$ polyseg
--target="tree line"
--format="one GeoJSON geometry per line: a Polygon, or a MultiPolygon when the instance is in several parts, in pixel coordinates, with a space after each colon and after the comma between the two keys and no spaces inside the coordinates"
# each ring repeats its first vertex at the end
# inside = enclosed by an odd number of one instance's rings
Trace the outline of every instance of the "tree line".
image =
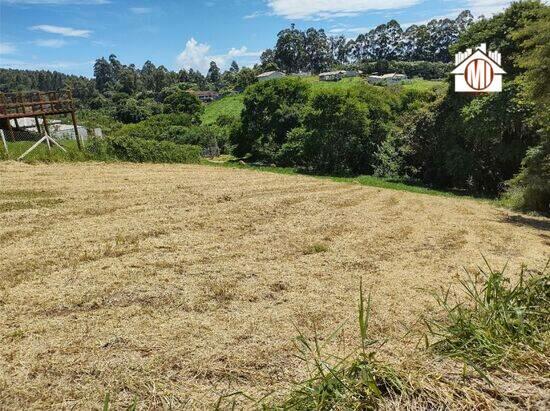
{"type": "Polygon", "coordinates": [[[418,182],[424,185],[493,197],[503,195],[504,201],[513,206],[550,212],[550,74],[548,60],[550,53],[550,7],[539,1],[523,1],[514,3],[502,13],[469,25],[450,48],[450,53],[476,47],[483,42],[502,53],[506,80],[502,92],[478,95],[455,93],[453,79],[449,77],[445,89],[425,90],[409,85],[393,88],[376,87],[362,82],[354,83],[349,87],[317,88],[298,78],[288,78],[252,85],[245,93],[243,112],[232,133],[231,139],[236,155],[256,161],[298,168],[306,172],[343,175],[372,174],[388,178],[418,182]]]}
{"type": "Polygon", "coordinates": [[[434,19],[426,24],[413,24],[404,30],[395,19],[380,25],[364,34],[360,34],[356,39],[347,40],[344,35],[330,36],[322,29],[309,28],[303,32],[293,25],[279,32],[275,46],[261,54],[261,66],[275,68],[289,73],[306,72],[318,73],[336,65],[359,64],[371,61],[392,60],[412,61],[451,62],[449,46],[456,42],[460,34],[466,30],[474,21],[471,12],[467,10],[460,13],[456,19],[434,19]]]}
{"type": "Polygon", "coordinates": [[[234,60],[227,70],[223,71],[212,61],[206,75],[194,69],[174,71],[147,61],[140,68],[133,64],[122,64],[115,54],[95,60],[92,79],[81,76],[67,75],[56,71],[0,69],[0,92],[29,90],[48,91],[71,87],[75,95],[85,107],[91,102],[93,107],[99,106],[103,96],[109,100],[116,93],[123,93],[132,96],[144,92],[150,97],[157,95],[165,88],[181,83],[198,90],[214,90],[222,92],[242,91],[256,80],[256,75],[268,70],[281,70],[288,73],[309,72],[315,73],[344,66],[354,65],[369,71],[385,72],[389,70],[395,70],[414,75],[423,75],[428,78],[443,77],[451,68],[447,64],[451,59],[448,48],[474,20],[470,11],[464,11],[455,19],[435,19],[423,25],[412,25],[404,30],[395,19],[349,41],[342,35],[329,37],[323,29],[310,28],[304,31],[298,30],[294,25],[279,32],[274,47],[264,51],[258,64],[251,68],[240,68],[234,60]],[[411,63],[423,60],[423,64],[411,63]]]}

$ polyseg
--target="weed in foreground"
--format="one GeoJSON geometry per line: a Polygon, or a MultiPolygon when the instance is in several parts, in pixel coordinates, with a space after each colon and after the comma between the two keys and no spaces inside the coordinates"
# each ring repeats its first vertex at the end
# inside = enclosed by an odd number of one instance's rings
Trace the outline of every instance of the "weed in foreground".
{"type": "Polygon", "coordinates": [[[316,335],[311,342],[300,332],[296,342],[296,347],[299,353],[298,358],[306,364],[309,372],[309,378],[297,386],[281,404],[264,406],[265,409],[277,410],[281,409],[304,410],[360,409],[365,410],[377,409],[379,405],[385,398],[398,397],[406,391],[406,385],[393,369],[376,359],[376,351],[383,343],[369,338],[368,333],[370,310],[370,296],[365,300],[361,283],[358,315],[361,346],[359,352],[343,358],[332,355],[326,355],[323,351],[324,346],[339,332],[339,328],[321,344],[320,340],[316,335]]]}
{"type": "Polygon", "coordinates": [[[315,244],[310,245],[304,249],[304,253],[305,255],[309,255],[321,253],[329,251],[328,250],[328,246],[324,244],[319,243],[315,243],[315,244]]]}
{"type": "Polygon", "coordinates": [[[476,274],[460,281],[467,300],[451,304],[450,289],[436,296],[437,301],[444,313],[444,319],[426,321],[430,333],[436,340],[430,344],[426,336],[426,343],[437,352],[461,360],[480,371],[480,368],[489,369],[504,366],[508,368],[520,368],[527,365],[548,368],[548,344],[550,340],[550,276],[547,265],[541,272],[530,275],[522,268],[517,282],[513,284],[505,275],[506,267],[499,271],[494,271],[485,260],[488,270],[479,269],[476,274]]]}

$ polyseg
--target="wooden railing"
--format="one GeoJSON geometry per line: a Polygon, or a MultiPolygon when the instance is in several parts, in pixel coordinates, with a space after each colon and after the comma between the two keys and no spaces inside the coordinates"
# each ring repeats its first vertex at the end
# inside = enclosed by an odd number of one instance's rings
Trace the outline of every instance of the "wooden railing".
{"type": "Polygon", "coordinates": [[[74,101],[70,89],[65,91],[45,92],[0,93],[0,118],[11,119],[26,117],[34,117],[48,115],[64,114],[71,113],[75,111],[74,101]]]}

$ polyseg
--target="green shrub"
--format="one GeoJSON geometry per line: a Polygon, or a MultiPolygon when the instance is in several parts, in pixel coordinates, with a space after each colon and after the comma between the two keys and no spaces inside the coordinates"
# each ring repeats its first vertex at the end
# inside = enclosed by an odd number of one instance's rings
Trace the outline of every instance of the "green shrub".
{"type": "Polygon", "coordinates": [[[195,95],[183,90],[177,90],[164,99],[165,111],[167,113],[182,113],[190,115],[194,119],[198,120],[204,111],[204,107],[200,100],[195,95]]]}
{"type": "Polygon", "coordinates": [[[504,196],[504,203],[514,208],[546,212],[550,212],[550,137],[543,144],[529,149],[522,163],[522,170],[510,183],[510,188],[504,196]]]}
{"type": "MultiPolygon", "coordinates": [[[[230,149],[229,136],[229,129],[225,127],[221,127],[216,125],[202,125],[198,126],[193,126],[179,130],[177,130],[177,134],[173,136],[173,140],[178,143],[196,145],[202,147],[203,151],[203,155],[210,157],[229,153],[230,149]]],[[[172,132],[176,132],[173,128],[172,132]]]]}
{"type": "Polygon", "coordinates": [[[444,319],[427,322],[430,332],[437,340],[430,346],[442,354],[462,360],[475,367],[495,367],[501,365],[520,367],[526,365],[529,356],[537,358],[537,353],[548,355],[548,339],[550,335],[550,275],[547,271],[548,265],[542,272],[528,276],[523,268],[519,274],[519,280],[514,284],[504,275],[505,270],[493,271],[487,263],[488,272],[481,269],[473,278],[469,276],[460,282],[465,300],[459,298],[459,302],[452,303],[449,290],[437,296],[437,300],[444,313],[444,319]]]}
{"type": "Polygon", "coordinates": [[[161,114],[153,116],[144,121],[134,124],[125,125],[117,130],[113,135],[118,137],[125,136],[136,138],[155,140],[175,140],[177,136],[181,135],[184,129],[193,124],[193,118],[188,114],[179,114],[174,113],[170,114],[161,114]]]}
{"type": "Polygon", "coordinates": [[[162,105],[151,99],[137,100],[133,98],[129,98],[118,103],[115,110],[115,117],[117,120],[127,124],[130,123],[137,123],[147,119],[154,115],[160,114],[162,111],[162,105]]]}
{"type": "Polygon", "coordinates": [[[108,138],[101,140],[96,138],[88,148],[88,151],[93,154],[96,158],[134,162],[171,163],[198,163],[200,160],[201,148],[197,146],[182,144],[178,144],[168,141],[159,141],[136,138],[125,136],[108,138]]]}
{"type": "Polygon", "coordinates": [[[306,131],[303,135],[303,164],[310,170],[321,173],[348,174],[365,170],[365,166],[370,163],[367,154],[373,151],[370,142],[371,131],[368,106],[355,97],[342,90],[325,90],[317,92],[312,98],[310,109],[305,115],[304,122],[304,127],[306,131]]]}
{"type": "Polygon", "coordinates": [[[255,158],[273,162],[279,149],[286,141],[287,132],[300,125],[302,110],[308,99],[309,85],[301,79],[293,78],[285,78],[276,80],[261,82],[247,88],[244,98],[244,107],[241,117],[241,129],[233,135],[236,155],[241,156],[250,154],[255,158]]]}

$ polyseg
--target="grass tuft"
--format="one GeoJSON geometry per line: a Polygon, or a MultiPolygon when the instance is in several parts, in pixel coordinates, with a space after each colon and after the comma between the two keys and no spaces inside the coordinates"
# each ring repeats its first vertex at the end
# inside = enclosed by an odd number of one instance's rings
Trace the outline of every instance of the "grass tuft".
{"type": "Polygon", "coordinates": [[[361,281],[358,313],[360,337],[361,342],[359,352],[343,358],[324,353],[323,349],[325,345],[333,339],[340,329],[336,330],[332,335],[325,339],[320,339],[316,334],[311,341],[300,331],[295,344],[299,353],[297,357],[305,363],[310,371],[309,378],[296,386],[282,403],[264,407],[273,410],[285,409],[300,410],[313,410],[355,409],[368,410],[377,409],[384,399],[400,397],[407,389],[407,385],[392,368],[376,359],[376,348],[382,344],[378,341],[371,339],[368,332],[370,313],[370,295],[365,300],[361,281]]]}
{"type": "Polygon", "coordinates": [[[329,249],[327,245],[320,243],[316,243],[306,247],[304,250],[304,254],[306,255],[310,255],[315,254],[327,252],[329,249]]]}
{"type": "Polygon", "coordinates": [[[518,281],[514,283],[505,276],[506,267],[499,271],[493,270],[486,261],[487,269],[479,268],[474,276],[468,275],[466,279],[459,281],[466,300],[456,303],[451,303],[451,289],[437,296],[437,301],[444,313],[444,319],[427,321],[430,333],[436,340],[430,346],[437,352],[463,361],[478,370],[502,367],[519,368],[528,365],[539,367],[549,363],[540,360],[548,355],[548,343],[550,339],[550,276],[547,271],[548,265],[540,272],[528,275],[524,267],[520,270],[518,281]]]}

